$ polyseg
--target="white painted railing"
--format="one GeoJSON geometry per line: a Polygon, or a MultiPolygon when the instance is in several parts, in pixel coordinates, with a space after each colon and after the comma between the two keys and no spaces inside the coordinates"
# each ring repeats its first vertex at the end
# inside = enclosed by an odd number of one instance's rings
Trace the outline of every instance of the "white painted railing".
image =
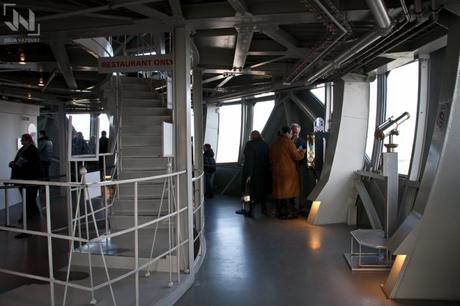
{"type": "MultiPolygon", "coordinates": [[[[203,173],[193,178],[194,192],[194,201],[181,201],[179,191],[179,177],[186,174],[185,170],[149,177],[92,183],[85,183],[86,169],[82,168],[80,172],[82,176],[81,183],[0,179],[0,184],[13,188],[18,185],[27,186],[42,186],[44,191],[46,218],[46,230],[33,230],[27,228],[27,219],[25,201],[23,201],[23,228],[9,227],[9,210],[6,209],[5,226],[0,226],[0,230],[13,233],[24,233],[34,236],[47,238],[49,276],[44,276],[25,273],[6,268],[0,268],[0,272],[46,282],[50,285],[50,302],[52,306],[56,304],[55,289],[57,285],[64,286],[64,292],[62,305],[66,305],[67,299],[67,292],[69,287],[90,292],[90,304],[96,304],[95,291],[105,287],[109,287],[113,304],[117,306],[117,300],[111,285],[135,274],[135,304],[139,305],[140,288],[139,283],[139,273],[146,270],[145,277],[150,276],[152,264],[167,256],[169,257],[169,287],[174,285],[172,277],[173,273],[177,273],[177,283],[180,283],[181,271],[195,273],[195,268],[187,266],[188,260],[179,261],[188,254],[182,251],[186,244],[195,242],[203,236],[204,221],[203,190],[203,173]],[[113,203],[107,204],[106,200],[100,200],[101,208],[95,209],[94,202],[90,194],[90,188],[103,188],[104,195],[111,186],[117,187],[123,184],[133,184],[134,192],[133,206],[134,210],[133,219],[134,225],[128,228],[114,232],[106,229],[101,233],[96,218],[96,214],[103,211],[108,212],[113,203]],[[102,242],[124,235],[134,232],[134,267],[127,272],[114,278],[110,278],[107,256],[102,247],[102,242]],[[71,206],[71,227],[68,234],[57,234],[52,228],[50,187],[70,189],[74,191],[76,198],[75,207],[71,206]],[[148,182],[156,180],[164,180],[162,194],[158,214],[147,222],[139,223],[139,210],[138,187],[140,182],[148,182]],[[87,246],[90,286],[73,283],[69,279],[73,253],[82,252],[82,248],[75,248],[75,243],[87,246]],[[56,280],[53,268],[54,259],[53,254],[53,239],[60,239],[68,241],[70,246],[65,280],[56,280]],[[152,243],[149,260],[140,264],[139,259],[139,230],[152,226],[156,227],[152,232],[152,243]],[[168,222],[168,249],[161,254],[153,256],[159,222],[168,222]],[[99,255],[102,260],[106,281],[95,285],[92,259],[99,255]],[[193,210],[192,219],[187,221],[193,223],[197,233],[189,233],[186,228],[181,231],[181,215],[188,216],[188,210],[193,210]],[[161,215],[162,207],[165,193],[167,193],[168,211],[167,215],[161,215]],[[91,245],[99,245],[99,254],[91,254],[91,245]],[[172,254],[176,255],[176,266],[173,272],[172,254]],[[91,238],[89,227],[90,223],[95,229],[91,238]],[[191,206],[181,207],[181,203],[193,202],[191,206]],[[175,219],[175,227],[171,224],[175,219]]],[[[5,190],[6,207],[8,207],[8,201],[5,190]]]]}

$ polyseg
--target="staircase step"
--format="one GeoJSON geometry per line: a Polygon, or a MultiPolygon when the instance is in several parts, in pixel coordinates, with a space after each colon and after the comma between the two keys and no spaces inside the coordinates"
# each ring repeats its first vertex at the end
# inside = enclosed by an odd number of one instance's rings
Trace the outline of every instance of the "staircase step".
{"type": "MultiPolygon", "coordinates": [[[[141,158],[148,157],[152,157],[161,158],[163,153],[162,146],[161,144],[157,143],[146,142],[142,143],[129,142],[127,143],[123,143],[123,149],[121,149],[121,154],[122,158],[126,157],[127,158],[133,158],[137,157],[141,158]]],[[[140,170],[135,168],[134,170],[140,170]]],[[[165,166],[164,168],[166,168],[166,164],[165,166]]]]}
{"type": "Polygon", "coordinates": [[[122,135],[126,135],[130,137],[133,136],[140,136],[155,135],[159,137],[162,133],[162,123],[156,123],[158,124],[153,124],[135,125],[131,124],[127,126],[123,126],[123,127],[120,131],[122,135]]]}
{"type": "MultiPolygon", "coordinates": [[[[139,215],[158,215],[158,212],[161,211],[159,216],[167,214],[168,204],[167,194],[166,193],[163,199],[163,203],[161,202],[161,198],[155,199],[138,199],[138,209],[139,215]]],[[[120,198],[115,204],[112,211],[114,215],[134,215],[134,199],[130,199],[120,198]]]]}
{"type": "MultiPolygon", "coordinates": [[[[113,231],[125,229],[134,226],[134,217],[131,215],[113,215],[113,213],[110,217],[110,227],[113,231]]],[[[144,216],[138,215],[138,224],[140,225],[147,222],[154,220],[157,216],[144,216]]],[[[163,229],[168,227],[168,219],[160,222],[158,227],[163,229]]],[[[150,225],[143,228],[145,229],[152,229],[156,227],[155,223],[150,225]]],[[[170,222],[174,224],[172,217],[170,222]]]]}
{"type": "MultiPolygon", "coordinates": [[[[149,146],[160,147],[161,149],[162,143],[162,139],[160,135],[150,135],[136,136],[126,135],[122,134],[122,147],[121,151],[124,152],[124,149],[126,146],[131,147],[144,147],[149,146]]],[[[158,152],[156,148],[152,148],[152,152],[158,152]]]]}
{"type": "MultiPolygon", "coordinates": [[[[151,182],[145,183],[140,182],[138,185],[138,193],[140,198],[147,197],[158,199],[160,200],[163,189],[163,184],[164,180],[156,180],[151,182]]],[[[134,184],[122,184],[119,188],[120,193],[120,197],[132,197],[134,194],[134,184]]]]}
{"type": "Polygon", "coordinates": [[[143,170],[148,170],[165,169],[167,166],[167,158],[159,157],[127,157],[123,154],[123,167],[125,168],[143,170]]]}
{"type": "MultiPolygon", "coordinates": [[[[101,254],[101,247],[105,257],[108,268],[131,269],[135,268],[134,255],[134,231],[126,234],[112,238],[108,241],[104,241],[97,243],[91,243],[90,246],[84,245],[73,253],[72,265],[77,266],[88,266],[88,258],[87,251],[91,251],[93,267],[104,267],[101,254]]],[[[139,264],[141,265],[147,262],[147,258],[149,258],[155,232],[153,229],[140,229],[138,233],[139,241],[139,264]]],[[[165,252],[169,247],[169,239],[167,226],[162,225],[156,232],[155,242],[155,246],[153,250],[153,256],[155,257],[165,252]]],[[[169,257],[167,256],[159,260],[160,265],[164,266],[163,269],[169,268],[169,257]]],[[[153,271],[163,270],[158,268],[158,264],[151,267],[153,271]]]]}
{"type": "Polygon", "coordinates": [[[122,103],[123,107],[127,106],[150,107],[163,107],[163,103],[160,99],[152,97],[150,98],[128,98],[124,97],[123,99],[122,97],[122,103]]]}
{"type": "MultiPolygon", "coordinates": [[[[131,270],[135,269],[135,265],[134,252],[129,250],[120,249],[118,255],[113,255],[113,250],[109,250],[105,256],[107,268],[117,271],[117,269],[121,269],[126,273],[126,269],[131,270]]],[[[176,269],[176,255],[167,256],[151,264],[150,271],[163,272],[169,272],[170,260],[174,272],[176,269]]],[[[104,263],[101,255],[93,254],[92,252],[92,264],[95,274],[99,271],[100,276],[103,281],[106,281],[104,267],[104,263]]],[[[74,252],[72,267],[85,267],[87,270],[88,262],[88,256],[86,252],[74,252]]],[[[150,258],[139,257],[138,262],[141,267],[148,262],[150,258]]],[[[107,298],[108,303],[100,303],[103,305],[111,305],[112,301],[111,298],[107,298]]],[[[143,252],[142,256],[148,256],[148,253],[143,252]]],[[[71,302],[72,295],[68,298],[71,302]]],[[[154,257],[160,255],[154,253],[154,257]]],[[[72,268],[72,272],[77,269],[72,268]]],[[[43,292],[43,287],[39,289],[43,292]]],[[[147,271],[146,267],[143,271],[147,271]]]]}
{"type": "Polygon", "coordinates": [[[121,86],[121,90],[124,91],[140,91],[152,93],[151,88],[147,83],[122,83],[121,86]]]}
{"type": "MultiPolygon", "coordinates": [[[[124,158],[130,158],[139,157],[137,158],[152,157],[161,158],[162,156],[162,149],[161,145],[153,146],[127,146],[125,145],[121,152],[122,152],[123,159],[124,158]]],[[[165,166],[166,168],[166,163],[165,166]]]]}
{"type": "MultiPolygon", "coordinates": [[[[135,170],[127,171],[124,168],[120,174],[120,179],[131,179],[138,178],[155,176],[160,175],[167,174],[167,170],[166,169],[162,170],[158,170],[138,171],[135,170]]],[[[164,180],[162,179],[158,179],[150,182],[161,182],[164,180]]]]}
{"type": "Polygon", "coordinates": [[[123,126],[125,127],[131,125],[159,125],[163,122],[171,122],[172,120],[172,116],[168,115],[157,116],[149,115],[124,115],[123,120],[122,118],[123,126]]]}
{"type": "Polygon", "coordinates": [[[130,77],[124,76],[119,78],[121,84],[149,84],[150,80],[148,79],[136,77],[130,77]]]}
{"type": "Polygon", "coordinates": [[[141,107],[137,106],[127,106],[123,107],[123,113],[125,116],[128,115],[138,115],[157,116],[171,116],[171,110],[161,107],[155,107],[145,106],[141,107]]]}
{"type": "Polygon", "coordinates": [[[133,90],[121,90],[121,95],[122,99],[128,98],[153,99],[154,99],[155,95],[156,94],[152,92],[148,92],[133,90]]]}

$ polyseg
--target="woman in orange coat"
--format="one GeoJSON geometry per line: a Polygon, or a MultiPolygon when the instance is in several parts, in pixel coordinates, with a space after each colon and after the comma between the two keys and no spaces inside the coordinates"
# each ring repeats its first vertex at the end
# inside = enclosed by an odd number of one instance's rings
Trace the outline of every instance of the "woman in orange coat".
{"type": "Polygon", "coordinates": [[[294,199],[298,196],[300,189],[299,182],[298,161],[304,157],[305,150],[297,150],[295,145],[291,139],[291,129],[285,125],[281,130],[279,136],[271,146],[270,151],[270,158],[272,165],[272,195],[276,201],[276,205],[278,217],[285,219],[295,217],[293,210],[294,199]],[[289,213],[286,211],[288,203],[289,201],[289,213]]]}

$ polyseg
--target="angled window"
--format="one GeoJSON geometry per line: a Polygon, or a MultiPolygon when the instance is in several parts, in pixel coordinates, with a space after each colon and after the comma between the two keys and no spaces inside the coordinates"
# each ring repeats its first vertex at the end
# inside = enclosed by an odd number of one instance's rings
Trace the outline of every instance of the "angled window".
{"type": "Polygon", "coordinates": [[[273,100],[269,100],[267,101],[259,102],[254,105],[253,116],[253,130],[257,130],[260,132],[262,132],[266,124],[273,109],[275,101],[273,100]]]}
{"type": "Polygon", "coordinates": [[[216,163],[229,163],[238,162],[241,132],[241,104],[235,104],[233,105],[220,106],[219,111],[219,119],[218,140],[218,144],[216,150],[216,163]]]}
{"type": "Polygon", "coordinates": [[[310,90],[313,95],[315,95],[318,100],[323,104],[325,104],[325,85],[323,84],[315,88],[311,89],[310,90]]]}
{"type": "Polygon", "coordinates": [[[99,115],[99,128],[100,134],[102,131],[106,131],[106,136],[109,137],[110,137],[110,121],[109,116],[105,113],[103,113],[99,115]]]}
{"type": "Polygon", "coordinates": [[[376,120],[377,100],[377,78],[372,82],[370,84],[369,107],[368,127],[366,147],[365,151],[367,156],[370,161],[372,157],[373,146],[374,142],[374,136],[376,120]]]}
{"type": "Polygon", "coordinates": [[[395,136],[395,141],[398,145],[395,151],[398,152],[398,169],[400,174],[408,175],[410,167],[415,131],[417,113],[418,95],[419,65],[417,60],[411,63],[397,68],[390,71],[387,78],[387,97],[386,118],[392,116],[395,118],[407,111],[410,115],[410,119],[403,123],[399,127],[399,136],[395,136]]]}

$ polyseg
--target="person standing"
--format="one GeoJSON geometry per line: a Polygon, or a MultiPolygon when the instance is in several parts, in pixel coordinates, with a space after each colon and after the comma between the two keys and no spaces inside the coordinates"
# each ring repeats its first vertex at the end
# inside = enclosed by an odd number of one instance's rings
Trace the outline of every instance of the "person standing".
{"type": "Polygon", "coordinates": [[[299,176],[297,163],[304,157],[305,149],[297,150],[294,143],[291,139],[292,135],[290,127],[286,126],[283,126],[277,138],[270,148],[270,158],[272,165],[272,194],[276,202],[278,217],[282,218],[282,219],[295,217],[294,210],[294,198],[298,196],[300,188],[299,185],[299,176]]]}
{"type": "Polygon", "coordinates": [[[42,130],[39,132],[38,147],[40,158],[40,169],[41,179],[49,181],[49,169],[51,164],[51,160],[53,153],[53,142],[49,139],[45,130],[42,130]]]}
{"type": "MultiPolygon", "coordinates": [[[[13,161],[9,162],[9,167],[12,168],[11,175],[11,179],[22,180],[36,180],[40,178],[40,155],[39,150],[35,147],[31,134],[22,134],[21,141],[22,146],[17,153],[13,161]]],[[[35,216],[39,214],[39,211],[36,200],[38,189],[38,185],[23,186],[25,185],[18,185],[21,196],[23,196],[23,189],[26,189],[25,196],[26,194],[26,209],[27,221],[32,220],[35,216]]],[[[22,233],[16,236],[16,238],[27,238],[29,235],[22,233]]],[[[22,222],[22,218],[17,221],[22,222]]]]}
{"type": "MultiPolygon", "coordinates": [[[[99,139],[99,153],[107,153],[108,151],[109,139],[107,136],[106,130],[101,132],[101,136],[99,139]]],[[[104,159],[101,155],[99,158],[99,168],[101,177],[101,181],[105,180],[105,178],[104,174],[105,174],[104,170],[104,159]]],[[[107,155],[105,158],[106,162],[107,160],[107,155]]],[[[108,166],[106,165],[105,165],[106,168],[108,166]]]]}
{"type": "Polygon", "coordinates": [[[269,147],[263,139],[259,131],[256,130],[251,132],[250,139],[246,144],[244,151],[244,158],[245,156],[242,175],[242,191],[246,190],[246,185],[249,184],[250,200],[251,198],[250,208],[246,215],[253,218],[253,206],[257,203],[261,204],[262,214],[267,215],[266,200],[267,194],[270,194],[271,184],[271,177],[269,153],[269,147]]]}
{"type": "MultiPolygon", "coordinates": [[[[307,199],[306,185],[308,172],[307,174],[307,168],[305,164],[305,159],[303,159],[297,163],[298,167],[300,188],[300,193],[298,197],[298,212],[302,215],[306,216],[306,211],[307,211],[306,207],[307,199]]],[[[298,150],[305,149],[307,148],[307,144],[305,139],[300,136],[301,126],[297,123],[292,123],[291,126],[292,134],[292,138],[291,138],[295,145],[298,150]]]]}
{"type": "Polygon", "coordinates": [[[292,136],[292,140],[296,146],[297,149],[306,149],[306,143],[305,139],[300,136],[301,128],[301,126],[297,123],[292,123],[291,126],[292,136]]]}
{"type": "Polygon", "coordinates": [[[108,139],[106,131],[102,131],[101,134],[101,136],[99,140],[99,153],[107,153],[108,151],[109,137],[108,139]]]}
{"type": "Polygon", "coordinates": [[[216,163],[214,157],[214,153],[212,149],[210,144],[205,144],[203,147],[204,152],[203,153],[204,177],[205,175],[205,197],[209,198],[213,198],[214,193],[213,192],[213,182],[216,169],[216,163]]]}

